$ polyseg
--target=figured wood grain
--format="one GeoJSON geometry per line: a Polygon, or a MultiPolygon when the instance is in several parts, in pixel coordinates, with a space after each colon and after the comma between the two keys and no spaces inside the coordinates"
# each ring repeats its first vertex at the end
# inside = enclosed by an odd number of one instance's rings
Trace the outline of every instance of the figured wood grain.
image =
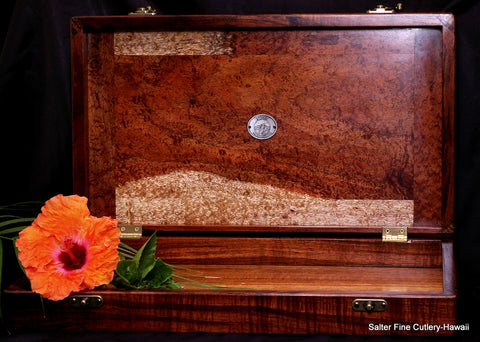
{"type": "Polygon", "coordinates": [[[384,59],[376,55],[359,57],[355,55],[335,56],[316,54],[300,55],[291,53],[286,55],[204,56],[145,57],[141,62],[131,57],[117,57],[115,84],[121,97],[116,97],[115,110],[116,114],[117,180],[121,185],[127,181],[166,173],[181,169],[211,172],[232,179],[275,186],[313,194],[324,198],[375,199],[410,199],[413,175],[413,162],[411,144],[413,122],[412,91],[404,87],[405,78],[414,76],[412,67],[413,53],[394,55],[384,59]],[[257,113],[268,113],[275,117],[279,127],[275,136],[267,141],[259,141],[249,136],[246,127],[248,120],[257,113]],[[371,94],[365,95],[366,89],[371,89],[371,94]]]}
{"type": "MultiPolygon", "coordinates": [[[[6,290],[6,304],[9,326],[13,331],[34,330],[101,331],[138,331],[240,333],[351,334],[371,334],[368,324],[392,324],[400,322],[404,324],[455,324],[455,290],[442,285],[442,277],[452,279],[453,261],[450,257],[451,243],[440,243],[440,249],[446,252],[442,267],[352,267],[340,266],[244,265],[189,264],[184,266],[197,271],[187,271],[190,275],[197,276],[202,274],[219,278],[195,278],[199,280],[228,286],[230,288],[221,290],[192,287],[179,290],[140,290],[134,291],[97,289],[93,291],[84,291],[83,294],[103,296],[104,304],[100,309],[75,309],[69,306],[66,301],[56,302],[45,301],[43,310],[39,298],[20,282],[6,290]],[[381,298],[388,302],[387,311],[371,313],[352,311],[352,301],[359,298],[381,298]],[[258,288],[243,289],[247,284],[258,288]]],[[[432,335],[431,331],[392,330],[377,332],[386,335],[432,335]]],[[[453,331],[443,330],[434,335],[452,335],[453,331]]],[[[421,241],[420,250],[424,249],[426,241],[421,241]]]]}
{"type": "MultiPolygon", "coordinates": [[[[230,265],[325,266],[376,267],[393,267],[442,268],[442,245],[440,240],[411,240],[407,243],[383,243],[380,238],[374,239],[344,239],[269,237],[242,237],[164,236],[158,235],[158,241],[157,256],[171,264],[218,265],[230,265]]],[[[147,236],[139,240],[125,240],[124,242],[138,249],[145,243],[147,236]]]]}
{"type": "Polygon", "coordinates": [[[408,32],[404,30],[384,29],[373,29],[369,31],[356,29],[344,30],[331,30],[327,31],[315,30],[288,31],[279,29],[275,31],[268,30],[248,31],[249,32],[235,30],[219,31],[124,31],[114,33],[114,54],[119,55],[149,55],[153,56],[168,55],[252,55],[272,55],[297,53],[314,55],[319,53],[336,55],[345,54],[380,54],[411,53],[415,34],[413,29],[408,32]],[[259,40],[265,43],[259,46],[259,40]],[[404,44],[399,44],[400,40],[404,44]]]}
{"type": "MultiPolygon", "coordinates": [[[[381,31],[379,40],[386,41],[385,35],[405,38],[405,43],[386,60],[368,49],[372,45],[377,45],[373,34],[365,36],[358,32],[255,32],[237,32],[233,33],[234,57],[226,59],[215,56],[158,58],[149,58],[141,65],[135,58],[119,57],[116,82],[124,98],[118,98],[115,108],[118,115],[116,133],[118,180],[121,184],[141,178],[142,184],[156,176],[184,169],[211,173],[253,184],[263,184],[314,195],[321,198],[378,199],[408,199],[413,166],[410,145],[411,127],[413,123],[408,93],[397,80],[405,81],[405,77],[412,77],[413,46],[412,31],[400,32],[381,31]],[[276,136],[267,142],[258,142],[248,136],[245,126],[250,116],[258,112],[271,113],[280,124],[276,136]],[[369,98],[367,104],[356,91],[364,92],[372,77],[378,80],[375,86],[386,93],[369,98]],[[334,48],[325,53],[324,39],[329,47],[339,45],[340,55],[329,57],[334,48]],[[272,50],[254,49],[272,45],[272,50]],[[141,78],[132,82],[136,74],[141,78]]],[[[344,221],[308,212],[309,220],[299,217],[280,219],[289,214],[284,211],[276,218],[267,217],[254,202],[247,208],[235,206],[242,201],[223,202],[206,187],[202,191],[203,196],[196,196],[193,187],[190,196],[160,188],[153,184],[134,185],[135,188],[151,188],[142,201],[148,209],[149,198],[153,200],[150,218],[135,211],[138,206],[123,206],[133,200],[119,196],[138,192],[128,188],[117,195],[117,214],[122,222],[129,222],[122,213],[128,212],[141,221],[152,224],[230,224],[311,225],[327,223],[334,225],[353,225],[356,219],[347,220],[353,209],[332,210],[334,217],[345,217],[344,221]],[[208,220],[206,212],[232,212],[232,216],[218,217],[217,221],[208,220]],[[175,197],[182,202],[181,207],[190,208],[191,216],[175,215],[179,207],[175,202],[175,197]],[[156,218],[155,211],[166,212],[165,217],[156,218]],[[171,195],[162,198],[164,191],[170,191],[171,195]]],[[[384,213],[362,216],[364,205],[359,201],[357,223],[367,226],[374,224],[409,227],[412,223],[410,210],[396,213],[395,206],[385,208],[403,219],[384,220],[384,213]]],[[[272,206],[270,215],[275,216],[278,209],[272,206]]],[[[293,205],[292,211],[305,211],[293,205]]]]}
{"type": "MultiPolygon", "coordinates": [[[[455,324],[455,318],[450,314],[454,309],[454,302],[452,298],[435,296],[420,296],[407,297],[403,294],[376,296],[387,300],[389,307],[386,312],[370,314],[352,311],[352,300],[359,298],[352,294],[332,294],[319,297],[318,292],[308,292],[286,293],[270,291],[259,292],[194,290],[154,291],[102,291],[86,292],[86,294],[98,294],[104,298],[104,306],[98,310],[84,310],[71,308],[67,303],[46,303],[45,308],[48,315],[44,315],[40,304],[34,295],[17,296],[16,306],[9,302],[10,324],[11,331],[22,331],[28,325],[29,332],[41,330],[60,331],[123,331],[168,332],[252,333],[275,334],[345,334],[350,335],[371,334],[368,324],[392,324],[396,322],[407,324],[455,324]],[[25,315],[24,309],[28,309],[29,315],[25,315]]],[[[452,331],[444,330],[435,334],[431,331],[404,331],[380,331],[378,335],[454,335],[452,331]]]]}
{"type": "MultiPolygon", "coordinates": [[[[392,98],[392,103],[400,101],[406,110],[409,106],[413,106],[406,116],[406,120],[399,125],[397,112],[391,112],[392,107],[384,97],[378,102],[379,106],[374,112],[391,113],[396,123],[392,126],[386,125],[396,134],[401,134],[403,129],[406,140],[391,144],[393,149],[387,150],[379,150],[378,156],[386,158],[375,163],[381,167],[370,173],[364,170],[366,165],[370,166],[376,165],[370,163],[369,145],[364,143],[369,139],[381,137],[383,133],[390,134],[388,130],[383,132],[375,121],[368,121],[368,117],[363,117],[365,108],[369,108],[374,102],[360,103],[353,102],[353,108],[345,107],[342,98],[341,115],[332,118],[336,125],[331,128],[335,130],[348,133],[343,140],[338,140],[339,147],[346,141],[358,141],[359,146],[346,144],[347,149],[341,148],[339,155],[344,161],[340,168],[331,165],[332,159],[314,160],[315,153],[307,153],[311,147],[313,152],[318,148],[310,144],[309,139],[315,144],[321,144],[323,139],[332,137],[328,135],[306,136],[297,135],[301,130],[291,124],[291,118],[285,117],[287,123],[298,130],[289,132],[295,139],[295,145],[299,141],[305,142],[307,149],[303,151],[295,152],[295,158],[284,158],[280,162],[298,167],[298,160],[305,161],[304,170],[298,173],[292,173],[289,167],[282,169],[269,170],[273,156],[280,156],[279,152],[282,148],[291,144],[265,148],[260,146],[246,146],[254,149],[256,154],[249,156],[250,166],[256,163],[261,163],[260,171],[250,172],[240,171],[239,158],[243,158],[243,150],[227,148],[222,149],[202,137],[201,140],[208,142],[207,146],[198,145],[191,151],[206,157],[205,161],[193,159],[187,154],[177,153],[175,158],[162,165],[164,167],[154,166],[138,157],[145,153],[125,159],[120,149],[120,154],[116,154],[117,161],[113,163],[109,162],[95,164],[93,168],[99,170],[98,174],[110,174],[113,168],[118,178],[114,179],[105,177],[100,181],[93,179],[92,174],[88,167],[78,162],[80,175],[85,174],[88,179],[75,181],[77,187],[85,194],[90,191],[94,192],[96,185],[104,189],[91,194],[92,213],[99,215],[106,214],[114,215],[115,211],[112,204],[106,205],[110,200],[117,184],[121,184],[128,177],[141,177],[152,173],[165,172],[169,168],[174,169],[173,160],[181,161],[181,167],[187,166],[187,169],[198,168],[220,168],[220,175],[241,179],[255,176],[254,182],[274,182],[298,191],[314,192],[318,195],[323,194],[329,197],[344,197],[357,198],[365,194],[374,197],[384,192],[405,198],[412,199],[415,203],[417,219],[413,225],[424,227],[432,227],[432,232],[437,230],[440,225],[445,232],[452,230],[451,222],[453,209],[453,167],[451,162],[453,153],[452,123],[453,111],[453,101],[451,100],[453,92],[453,59],[452,48],[454,44],[452,19],[447,15],[431,15],[374,16],[356,15],[352,16],[306,15],[296,15],[294,16],[223,16],[219,17],[201,16],[185,17],[181,18],[165,16],[160,16],[156,18],[130,18],[126,17],[110,18],[103,18],[101,24],[88,18],[78,18],[73,21],[75,29],[73,33],[77,37],[84,35],[88,37],[97,35],[101,30],[102,25],[108,25],[109,29],[126,32],[137,31],[150,31],[153,35],[155,30],[176,30],[180,28],[195,31],[209,29],[219,31],[233,32],[235,37],[232,44],[234,52],[238,54],[233,57],[234,62],[243,58],[262,61],[274,56],[285,58],[283,63],[281,58],[273,66],[287,65],[292,66],[299,62],[287,59],[293,54],[302,63],[306,63],[305,56],[311,51],[315,51],[312,57],[316,54],[323,56],[319,61],[328,61],[328,55],[333,57],[332,61],[338,60],[340,64],[318,63],[321,65],[331,67],[321,71],[319,69],[315,75],[325,73],[325,81],[330,82],[329,77],[342,77],[333,66],[341,70],[350,71],[347,66],[350,62],[347,58],[352,58],[353,65],[364,66],[373,65],[373,60],[383,55],[390,55],[382,61],[378,60],[379,69],[366,68],[364,72],[369,74],[374,81],[363,89],[363,84],[349,88],[348,78],[338,83],[342,85],[344,94],[352,94],[354,98],[361,98],[373,86],[379,88],[372,94],[381,95],[384,88],[388,90],[386,98],[399,91],[406,98],[404,103],[401,97],[392,98]],[[395,58],[399,63],[401,57],[414,56],[413,62],[408,62],[408,58],[404,60],[396,72],[404,71],[395,78],[395,73],[391,75],[396,81],[392,83],[384,78],[386,72],[391,72],[390,66],[395,65],[395,58]],[[358,130],[359,136],[348,136],[349,132],[341,129],[338,123],[350,125],[358,130]],[[420,151],[416,150],[424,143],[438,142],[438,137],[446,143],[438,154],[438,145],[434,143],[432,148],[421,147],[420,151]],[[438,77],[440,68],[432,69],[431,66],[436,63],[443,67],[445,84],[442,88],[438,77]],[[313,177],[307,175],[312,172],[321,172],[325,182],[318,186],[313,177]],[[389,155],[399,164],[384,175],[383,171],[391,166],[387,161],[389,155]],[[356,162],[351,156],[365,155],[364,164],[356,162]],[[289,30],[289,34],[285,35],[285,28],[302,26],[303,30],[289,30]],[[413,83],[408,82],[408,75],[420,78],[413,83]],[[129,163],[126,168],[122,165],[117,165],[119,160],[129,163]],[[433,43],[426,43],[421,40],[433,38],[433,43]],[[269,44],[256,44],[257,41],[265,40],[269,44]],[[422,89],[419,93],[416,88],[426,86],[430,89],[422,89]],[[422,179],[423,170],[428,170],[427,175],[422,179]],[[358,89],[367,90],[363,93],[355,93],[358,89]],[[418,115],[425,112],[425,117],[420,119],[418,115]],[[349,112],[353,114],[352,118],[345,117],[349,112]],[[440,119],[441,125],[436,125],[437,119],[440,119]],[[91,184],[91,188],[85,186],[85,183],[91,184]],[[438,106],[443,100],[444,106],[438,106]],[[413,141],[422,141],[414,145],[413,141]],[[336,173],[335,168],[339,172],[340,178],[336,173]],[[366,172],[364,180],[361,175],[366,172]],[[446,39],[438,39],[441,35],[446,39]],[[402,83],[398,83],[399,75],[402,83]],[[103,191],[107,196],[100,195],[103,191]],[[443,161],[438,163],[438,157],[443,161]],[[443,115],[438,115],[439,110],[443,115]],[[388,83],[376,83],[383,81],[388,83]],[[432,55],[428,54],[431,49],[432,55]],[[408,86],[414,84],[413,88],[408,86]],[[388,107],[388,111],[383,110],[388,107]],[[419,176],[418,180],[414,179],[419,176]]],[[[127,56],[116,56],[115,73],[117,81],[121,79],[122,69],[126,71],[124,83],[119,85],[113,96],[116,102],[115,108],[132,105],[132,112],[146,119],[143,125],[148,125],[150,112],[153,108],[156,112],[165,106],[155,107],[159,100],[152,96],[158,93],[160,98],[173,86],[181,83],[168,83],[164,73],[161,80],[155,78],[159,56],[145,56],[129,61],[127,56]],[[134,75],[138,72],[145,75],[145,84],[150,84],[154,88],[141,90],[138,96],[132,97],[129,82],[136,83],[134,75]],[[134,71],[131,75],[127,76],[130,71],[134,71]],[[128,67],[132,69],[127,72],[128,67]],[[120,105],[124,100],[124,105],[120,105]]],[[[187,110],[190,119],[197,119],[192,111],[197,109],[206,102],[207,96],[213,96],[208,104],[203,106],[207,114],[211,109],[222,108],[217,105],[218,99],[215,95],[215,87],[201,95],[201,87],[193,85],[192,92],[197,98],[189,96],[183,98],[190,107],[183,107],[182,101],[174,101],[172,112],[165,118],[169,125],[161,124],[166,129],[173,129],[176,134],[164,138],[164,143],[171,147],[191,144],[192,134],[198,131],[196,124],[179,130],[174,122],[169,122],[181,111],[187,110]],[[206,100],[201,100],[204,95],[206,100]]],[[[97,55],[101,51],[88,44],[89,38],[85,46],[81,47],[86,51],[92,50],[86,59],[76,58],[81,63],[88,60],[94,64],[112,59],[113,50],[103,49],[101,54],[106,56],[97,55]]],[[[74,138],[78,142],[76,150],[76,158],[88,157],[90,161],[101,160],[102,154],[90,157],[85,154],[97,153],[94,146],[84,147],[90,143],[85,143],[84,138],[74,138]]],[[[185,61],[183,77],[190,78],[192,70],[196,72],[198,77],[203,77],[200,68],[192,64],[196,68],[188,70],[188,63],[194,63],[195,59],[201,56],[192,56],[185,61]]],[[[96,93],[97,81],[92,82],[87,78],[101,76],[94,73],[82,80],[79,76],[75,79],[84,82],[84,86],[74,86],[76,90],[86,87],[96,93]]],[[[127,143],[126,148],[136,148],[136,143],[143,140],[145,145],[151,147],[151,136],[140,136],[127,138],[132,139],[132,143],[127,143]]],[[[216,134],[221,136],[218,124],[214,119],[207,122],[201,123],[199,127],[209,127],[214,129],[215,133],[209,131],[209,135],[216,134]]],[[[94,136],[102,137],[102,130],[94,131],[96,126],[92,125],[83,130],[77,130],[79,135],[88,132],[94,136]]],[[[244,74],[242,83],[232,77],[228,80],[243,86],[258,87],[260,83],[249,83],[244,74]]],[[[312,122],[309,117],[300,115],[302,128],[318,123],[318,117],[312,122]]],[[[280,77],[271,79],[276,81],[281,95],[286,88],[282,86],[286,81],[280,77]]],[[[105,47],[110,46],[113,34],[107,33],[101,39],[105,39],[105,47]]],[[[88,114],[95,116],[101,113],[110,112],[109,105],[105,105],[103,109],[88,114]]],[[[330,97],[318,97],[318,92],[310,95],[307,91],[307,97],[316,101],[330,97]]],[[[335,151],[324,147],[319,150],[322,156],[327,156],[335,151]]],[[[115,131],[120,126],[118,121],[110,123],[111,127],[107,131],[115,131]]],[[[177,88],[186,95],[190,95],[188,88],[189,83],[185,86],[177,88]]],[[[98,88],[98,93],[105,93],[111,90],[108,86],[98,88]]],[[[226,96],[229,102],[235,93],[227,90],[226,96]]],[[[254,65],[258,64],[257,68],[262,68],[267,64],[251,62],[246,65],[254,65]]],[[[100,139],[94,144],[109,145],[108,141],[100,139]]],[[[268,102],[262,96],[259,100],[268,109],[268,102]]],[[[78,122],[82,122],[81,116],[87,113],[76,113],[75,117],[79,117],[78,122]]],[[[273,97],[280,103],[289,101],[282,100],[282,96],[273,97]]],[[[252,99],[256,96],[249,95],[240,97],[244,99],[252,99]]],[[[73,48],[79,50],[82,44],[74,44],[73,48]]],[[[240,106],[236,104],[233,109],[239,113],[240,106]]],[[[171,64],[166,63],[164,71],[168,71],[171,64]]],[[[380,122],[386,123],[391,119],[383,118],[380,122]]],[[[378,117],[374,116],[369,118],[378,122],[378,117]]],[[[318,103],[314,108],[322,108],[322,104],[318,103]]],[[[301,92],[295,97],[301,101],[301,92]]],[[[81,100],[74,97],[74,101],[78,104],[81,100]]],[[[271,85],[267,78],[263,84],[271,85]]],[[[327,146],[335,146],[330,140],[327,146]]],[[[260,111],[263,105],[254,108],[260,111]]],[[[223,88],[224,84],[218,84],[218,88],[223,88]]],[[[225,114],[232,108],[226,107],[225,114]]],[[[244,113],[246,121],[250,116],[244,113]]],[[[210,71],[206,64],[205,72],[210,71]]],[[[228,56],[216,56],[220,59],[228,56]]],[[[276,104],[272,103],[272,108],[276,108],[276,104]]],[[[146,128],[140,124],[140,129],[146,128]]],[[[229,144],[235,139],[229,139],[229,144]]],[[[375,147],[379,141],[374,141],[375,147]]],[[[155,132],[155,139],[159,138],[155,132]]],[[[219,143],[224,144],[220,138],[219,143]]],[[[303,101],[303,106],[308,102],[303,101]]],[[[395,139],[391,136],[387,139],[395,139]]],[[[195,138],[197,145],[199,140],[195,138]]],[[[102,70],[97,68],[98,73],[102,70]]],[[[107,153],[104,157],[109,158],[107,153]]],[[[81,38],[75,40],[80,42],[81,38]]],[[[289,77],[288,72],[285,76],[289,77]]],[[[240,87],[243,91],[247,90],[240,87]]]]}
{"type": "Polygon", "coordinates": [[[73,180],[75,191],[80,194],[88,194],[88,183],[90,178],[89,165],[89,150],[90,146],[87,139],[89,126],[88,120],[89,118],[86,98],[86,89],[85,85],[88,79],[87,67],[84,63],[88,49],[83,32],[83,27],[76,21],[72,21],[71,26],[71,45],[72,99],[72,141],[73,149],[72,154],[73,180]]]}
{"type": "Polygon", "coordinates": [[[402,226],[407,227],[413,225],[414,204],[412,200],[385,200],[325,199],[272,186],[233,180],[210,173],[194,171],[177,171],[166,175],[144,178],[117,186],[115,193],[116,202],[116,218],[121,224],[176,225],[200,226],[211,225],[237,225],[248,226],[255,225],[284,226],[301,225],[317,226],[327,223],[333,226],[402,226]]]}
{"type": "Polygon", "coordinates": [[[370,15],[360,14],[296,14],[286,15],[282,14],[262,15],[166,15],[146,17],[138,16],[105,16],[99,19],[98,17],[79,16],[72,19],[72,25],[86,32],[96,32],[108,30],[126,31],[130,30],[143,31],[166,29],[172,30],[179,29],[223,29],[252,28],[256,29],[265,28],[279,29],[284,28],[293,28],[300,29],[312,27],[329,28],[349,28],[368,27],[372,28],[411,27],[437,27],[447,30],[453,31],[453,15],[448,13],[417,13],[397,14],[370,15]]]}
{"type": "MultiPolygon", "coordinates": [[[[382,235],[384,227],[378,226],[372,226],[366,227],[357,225],[355,226],[308,226],[299,225],[281,226],[272,226],[256,225],[242,226],[242,230],[240,234],[238,225],[143,225],[142,228],[145,236],[155,232],[180,235],[190,234],[221,235],[232,235],[243,234],[246,236],[258,234],[262,234],[280,236],[303,236],[318,235],[318,237],[348,237],[355,238],[362,237],[375,239],[382,235]]],[[[411,238],[424,238],[447,239],[451,237],[451,230],[447,230],[440,226],[435,227],[429,226],[424,227],[419,226],[408,227],[408,233],[411,238]]]]}
{"type": "Polygon", "coordinates": [[[413,86],[415,90],[414,101],[417,108],[423,108],[415,114],[415,133],[414,148],[417,152],[414,170],[415,175],[414,198],[426,198],[421,204],[415,206],[415,213],[416,221],[420,224],[441,224],[442,215],[437,215],[443,211],[441,200],[444,183],[442,173],[445,169],[442,156],[444,141],[443,120],[443,86],[442,82],[443,72],[438,66],[442,63],[442,41],[441,32],[437,30],[420,30],[416,32],[415,57],[415,74],[422,76],[416,77],[413,86]],[[425,135],[426,130],[430,133],[425,135]],[[432,179],[437,180],[432,183],[432,179]]]}
{"type": "Polygon", "coordinates": [[[119,32],[114,34],[114,53],[118,55],[227,55],[232,53],[232,48],[229,44],[230,37],[228,33],[221,31],[177,31],[171,32],[167,31],[157,32],[148,32],[119,32]]]}
{"type": "Polygon", "coordinates": [[[447,242],[442,243],[442,257],[443,279],[443,285],[444,291],[453,295],[457,295],[457,290],[456,286],[457,282],[457,277],[456,273],[455,262],[454,249],[453,242],[449,241],[445,241],[447,242]]]}
{"type": "Polygon", "coordinates": [[[443,173],[442,193],[443,213],[443,226],[447,227],[446,231],[452,233],[454,228],[454,215],[455,163],[455,96],[451,96],[455,93],[455,64],[456,60],[455,35],[455,21],[453,16],[444,19],[444,25],[442,31],[442,59],[444,71],[443,78],[443,108],[444,114],[442,120],[444,134],[443,139],[444,142],[442,151],[444,172],[443,173]]]}
{"type": "MultiPolygon", "coordinates": [[[[366,292],[370,291],[389,292],[434,292],[443,293],[443,275],[442,268],[375,267],[357,267],[353,268],[342,266],[303,266],[295,265],[291,266],[265,265],[188,265],[188,268],[195,271],[185,271],[179,270],[183,276],[209,284],[234,289],[270,291],[323,291],[334,292],[351,291],[366,292]]],[[[195,288],[195,284],[177,279],[185,284],[185,289],[195,288]]]]}
{"type": "Polygon", "coordinates": [[[88,191],[92,211],[113,217],[115,210],[114,204],[115,198],[114,188],[115,180],[115,157],[114,134],[114,98],[116,94],[112,92],[113,72],[114,72],[112,54],[113,38],[111,34],[102,33],[88,36],[87,85],[85,95],[87,102],[88,131],[84,133],[89,146],[88,155],[83,156],[88,159],[88,170],[89,174],[88,191]]]}

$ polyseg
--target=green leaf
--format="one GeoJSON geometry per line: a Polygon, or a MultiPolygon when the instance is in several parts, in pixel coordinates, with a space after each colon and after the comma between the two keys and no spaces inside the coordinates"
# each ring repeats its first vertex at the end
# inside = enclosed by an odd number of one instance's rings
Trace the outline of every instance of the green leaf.
{"type": "Polygon", "coordinates": [[[9,225],[19,223],[31,222],[36,218],[16,218],[18,219],[13,219],[1,222],[0,223],[0,227],[4,227],[9,225]]]}
{"type": "Polygon", "coordinates": [[[172,268],[161,260],[159,257],[155,261],[155,265],[153,268],[143,280],[142,283],[142,287],[155,288],[162,288],[165,282],[172,277],[172,268]]]}
{"type": "Polygon", "coordinates": [[[4,321],[2,311],[2,305],[1,307],[2,300],[1,295],[3,291],[2,290],[2,281],[3,263],[3,243],[1,239],[0,240],[0,322],[3,326],[4,321]]]}
{"type": "Polygon", "coordinates": [[[137,270],[139,277],[140,281],[144,279],[147,275],[155,266],[155,255],[157,240],[155,232],[148,240],[140,249],[132,260],[137,264],[137,270]]]}
{"type": "Polygon", "coordinates": [[[1,230],[0,231],[0,236],[3,235],[5,235],[13,233],[18,233],[20,232],[28,226],[19,226],[21,227],[17,227],[1,230]]]}
{"type": "Polygon", "coordinates": [[[165,282],[163,283],[162,288],[169,289],[180,289],[182,288],[181,284],[174,280],[172,279],[174,278],[170,278],[165,282]]]}
{"type": "Polygon", "coordinates": [[[120,256],[121,256],[128,259],[132,259],[136,255],[138,251],[130,246],[122,242],[119,243],[118,249],[120,256]]]}
{"type": "Polygon", "coordinates": [[[117,263],[117,266],[116,270],[118,275],[129,284],[134,285],[139,281],[136,263],[134,261],[130,260],[122,260],[117,263]]]}
{"type": "Polygon", "coordinates": [[[135,255],[128,251],[126,251],[122,249],[119,246],[118,250],[119,256],[120,256],[122,260],[128,259],[132,259],[135,255]]]}
{"type": "Polygon", "coordinates": [[[17,237],[12,240],[13,244],[13,248],[15,253],[18,264],[23,273],[26,275],[25,269],[23,265],[20,261],[18,257],[19,251],[16,245],[16,240],[19,238],[17,237]]]}
{"type": "Polygon", "coordinates": [[[172,279],[173,271],[172,266],[164,262],[159,258],[155,258],[155,254],[157,245],[157,239],[155,232],[138,251],[126,245],[119,246],[119,251],[121,255],[126,257],[133,252],[137,252],[131,260],[123,258],[117,265],[116,271],[117,275],[111,283],[117,287],[131,289],[143,289],[147,288],[158,289],[176,289],[181,288],[180,284],[172,279]]]}
{"type": "Polygon", "coordinates": [[[46,202],[42,201],[25,201],[23,202],[19,202],[0,206],[0,210],[35,210],[46,202]]]}
{"type": "Polygon", "coordinates": [[[124,278],[117,273],[117,276],[115,276],[111,283],[113,285],[118,288],[133,289],[137,289],[137,287],[131,284],[124,278]]]}
{"type": "Polygon", "coordinates": [[[188,285],[201,287],[205,288],[216,289],[224,289],[227,287],[217,285],[209,284],[202,282],[197,281],[189,278],[186,278],[177,274],[173,274],[173,277],[183,280],[185,280],[188,284],[188,285]]]}

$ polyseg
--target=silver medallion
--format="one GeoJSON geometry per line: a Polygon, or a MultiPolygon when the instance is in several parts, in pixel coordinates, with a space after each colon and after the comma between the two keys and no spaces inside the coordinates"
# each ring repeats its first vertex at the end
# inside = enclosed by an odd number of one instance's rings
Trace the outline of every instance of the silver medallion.
{"type": "Polygon", "coordinates": [[[251,136],[257,139],[263,140],[271,138],[275,134],[277,130],[277,123],[275,119],[271,116],[267,114],[259,114],[252,117],[249,121],[247,125],[247,129],[251,136]]]}

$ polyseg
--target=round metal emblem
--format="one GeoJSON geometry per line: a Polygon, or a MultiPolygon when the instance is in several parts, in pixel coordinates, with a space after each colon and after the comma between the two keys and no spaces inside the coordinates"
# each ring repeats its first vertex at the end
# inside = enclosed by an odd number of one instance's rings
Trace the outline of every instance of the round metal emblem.
{"type": "Polygon", "coordinates": [[[271,116],[267,114],[259,114],[252,117],[249,121],[247,125],[247,129],[251,136],[257,139],[263,140],[271,138],[275,134],[277,130],[277,123],[275,119],[271,116]]]}

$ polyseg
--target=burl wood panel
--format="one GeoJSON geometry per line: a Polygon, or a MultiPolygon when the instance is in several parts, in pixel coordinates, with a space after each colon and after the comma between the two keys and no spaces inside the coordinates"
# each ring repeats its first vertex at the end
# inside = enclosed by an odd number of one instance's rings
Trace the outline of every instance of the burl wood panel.
{"type": "Polygon", "coordinates": [[[329,212],[333,206],[324,205],[321,199],[356,199],[413,200],[413,156],[412,143],[414,122],[413,89],[408,86],[414,79],[414,48],[415,30],[375,30],[367,33],[356,31],[288,31],[230,32],[234,54],[225,56],[167,56],[163,55],[142,57],[115,56],[115,85],[122,96],[115,96],[116,134],[117,214],[123,223],[185,224],[350,225],[413,225],[412,202],[383,202],[368,214],[361,208],[373,206],[359,202],[325,216],[321,212],[329,212]],[[179,170],[194,170],[244,182],[243,192],[254,193],[247,184],[259,184],[310,196],[310,211],[287,200],[289,196],[278,197],[288,209],[278,209],[269,205],[262,206],[261,198],[244,207],[235,209],[235,201],[223,203],[208,185],[200,192],[188,196],[188,188],[175,193],[175,188],[155,187],[158,183],[167,183],[146,177],[168,175],[179,170]],[[279,127],[276,135],[267,141],[258,141],[249,136],[245,126],[252,115],[266,112],[275,117],[279,127]],[[174,218],[178,200],[189,209],[190,216],[174,218]],[[156,203],[146,208],[148,199],[169,191],[166,197],[158,196],[156,203]],[[171,212],[154,223],[155,208],[162,213],[171,212]],[[207,215],[212,209],[224,213],[232,211],[230,216],[207,215]],[[134,200],[132,193],[142,201],[140,206],[127,206],[134,200]],[[360,208],[358,215],[350,219],[344,217],[355,211],[355,207],[360,208]],[[160,200],[172,202],[165,208],[158,208],[160,200]],[[290,213],[303,211],[308,221],[290,213]],[[146,189],[142,197],[134,188],[146,189]],[[391,44],[396,39],[404,44],[391,44]],[[385,218],[388,211],[393,218],[385,218]],[[134,223],[128,213],[135,217],[134,223]],[[142,183],[127,183],[136,180],[142,183]]]}
{"type": "Polygon", "coordinates": [[[402,200],[390,200],[324,199],[300,192],[290,191],[279,187],[229,179],[212,173],[188,171],[175,171],[162,176],[147,177],[120,185],[116,189],[116,219],[123,224],[204,226],[209,225],[232,225],[255,226],[261,225],[316,226],[324,225],[339,226],[411,226],[413,223],[414,201],[402,200]]]}
{"type": "MultiPolygon", "coordinates": [[[[79,174],[88,178],[74,181],[78,192],[89,196],[93,214],[116,216],[116,204],[129,202],[129,198],[119,198],[114,192],[126,184],[136,188],[149,177],[169,177],[175,172],[209,175],[256,186],[271,186],[277,191],[286,191],[323,200],[382,200],[394,215],[406,218],[398,225],[409,225],[413,213],[413,226],[450,231],[453,214],[453,89],[454,43],[452,18],[446,15],[373,17],[369,16],[330,16],[175,17],[103,19],[99,22],[85,18],[74,21],[73,56],[75,64],[90,67],[81,76],[75,71],[74,88],[74,116],[85,123],[85,132],[75,127],[75,159],[87,158],[89,164],[76,160],[79,174]],[[249,118],[256,113],[269,113],[277,119],[279,130],[274,137],[266,141],[258,141],[249,136],[245,126],[249,118]],[[192,36],[200,35],[212,48],[189,51],[192,36]],[[165,39],[172,39],[171,43],[159,50],[165,39]],[[88,143],[77,136],[85,133],[88,143]],[[109,27],[102,33],[102,23],[109,27]],[[135,36],[143,38],[135,44],[135,36]]],[[[351,220],[327,222],[320,217],[314,220],[254,221],[258,225],[351,225],[351,220]]],[[[216,222],[188,220],[174,223],[197,222],[202,225],[237,224],[228,218],[216,222]]],[[[369,223],[376,217],[373,213],[355,227],[369,223]]],[[[134,209],[126,205],[121,210],[132,213],[134,209]]]]}
{"type": "MultiPolygon", "coordinates": [[[[413,168],[411,143],[414,115],[412,100],[413,90],[408,86],[413,80],[413,42],[407,45],[410,51],[396,54],[361,54],[359,50],[362,46],[356,35],[351,38],[357,50],[352,53],[345,52],[341,55],[323,54],[314,50],[305,54],[304,42],[286,31],[286,41],[297,39],[298,49],[266,54],[236,49],[235,56],[194,56],[116,57],[115,74],[115,85],[120,96],[115,97],[117,178],[120,185],[129,180],[164,174],[181,169],[207,171],[233,179],[301,191],[326,198],[375,199],[412,199],[413,168]],[[252,115],[266,112],[275,117],[279,126],[276,136],[266,141],[259,141],[249,136],[245,126],[252,115]],[[400,184],[391,174],[401,179],[400,184]]],[[[266,32],[254,43],[263,46],[279,35],[266,32]]],[[[330,43],[332,33],[327,31],[330,43]]],[[[342,31],[338,35],[350,36],[342,31]]],[[[242,33],[250,38],[250,32],[242,33]]],[[[407,38],[412,36],[409,30],[407,38]]]]}
{"type": "Polygon", "coordinates": [[[114,34],[114,53],[120,55],[226,55],[231,54],[233,49],[229,43],[231,37],[228,33],[220,31],[172,31],[148,32],[119,32],[114,34]]]}

